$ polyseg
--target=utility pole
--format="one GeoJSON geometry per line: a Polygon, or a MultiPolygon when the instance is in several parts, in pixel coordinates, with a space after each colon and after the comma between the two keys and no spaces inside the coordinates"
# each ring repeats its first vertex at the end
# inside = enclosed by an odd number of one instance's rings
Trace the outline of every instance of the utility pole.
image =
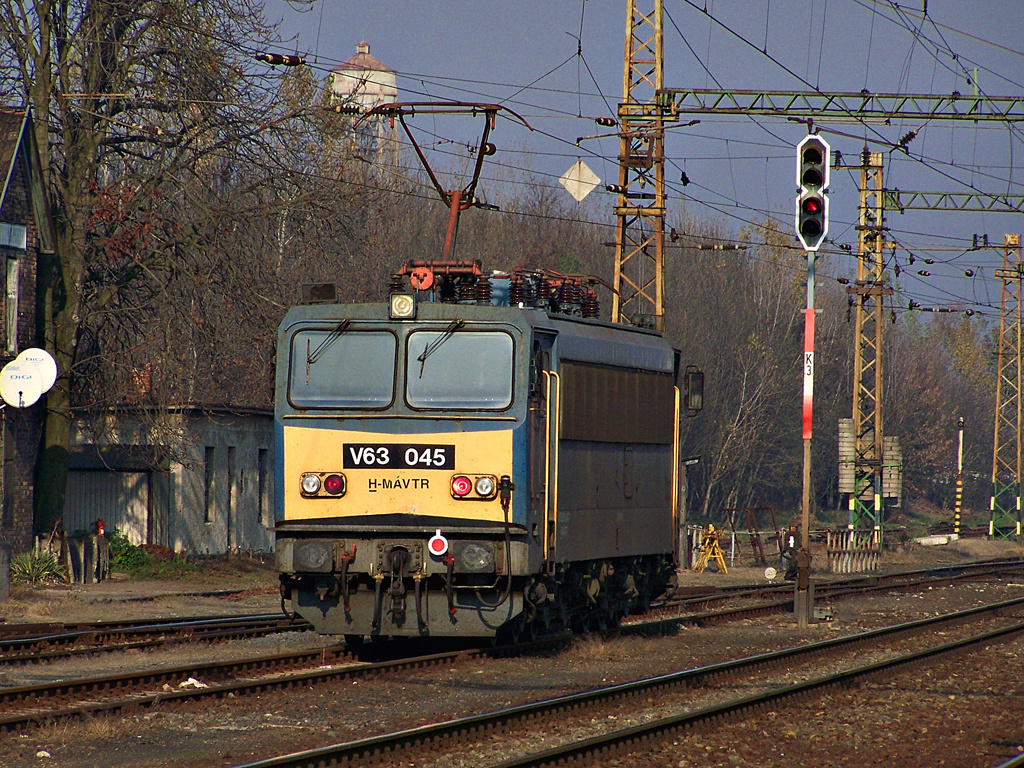
{"type": "Polygon", "coordinates": [[[656,103],[656,95],[663,86],[663,0],[627,0],[627,10],[622,101],[618,107],[620,145],[618,184],[608,188],[619,193],[615,211],[617,225],[612,320],[664,330],[664,242],[665,220],[664,137],[663,109],[656,103]]]}
{"type": "Polygon", "coordinates": [[[1005,234],[1004,239],[1004,266],[994,274],[1002,280],[1002,290],[997,367],[997,385],[989,533],[990,538],[1008,538],[1021,535],[1021,470],[1022,466],[1021,435],[1021,305],[1021,282],[1024,277],[1024,267],[1021,263],[1021,234],[1005,234]]]}
{"type": "Polygon", "coordinates": [[[962,494],[963,482],[963,441],[964,419],[962,416],[957,419],[958,433],[957,473],[955,493],[954,522],[954,538],[958,539],[960,535],[962,494]]]}
{"type": "Polygon", "coordinates": [[[824,242],[828,229],[828,199],[826,194],[829,184],[830,145],[817,135],[809,135],[798,144],[796,174],[797,192],[794,223],[797,237],[806,251],[807,273],[804,352],[802,364],[803,372],[803,465],[801,521],[802,525],[801,546],[797,556],[798,574],[794,603],[794,609],[799,629],[807,628],[813,613],[813,594],[810,583],[811,559],[809,539],[811,495],[811,477],[814,363],[815,285],[814,265],[817,251],[824,242]]]}
{"type": "Polygon", "coordinates": [[[882,470],[883,424],[881,405],[882,400],[883,300],[894,292],[885,286],[883,260],[884,236],[883,177],[882,154],[870,152],[865,146],[861,159],[860,196],[858,227],[858,273],[856,283],[845,290],[853,297],[856,315],[853,396],[854,457],[854,487],[849,499],[849,528],[854,531],[867,529],[873,531],[873,546],[880,545],[882,517],[882,470]]]}

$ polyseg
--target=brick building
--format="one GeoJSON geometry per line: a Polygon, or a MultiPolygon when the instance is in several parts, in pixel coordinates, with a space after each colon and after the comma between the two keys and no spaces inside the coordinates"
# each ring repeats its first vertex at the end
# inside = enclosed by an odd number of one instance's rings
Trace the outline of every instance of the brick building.
{"type": "MultiPolygon", "coordinates": [[[[4,289],[0,297],[0,368],[25,349],[40,346],[36,307],[37,266],[41,255],[54,253],[55,235],[44,183],[44,177],[30,110],[0,108],[0,254],[3,258],[4,289]]],[[[15,554],[31,548],[33,539],[34,473],[45,407],[41,401],[28,408],[5,407],[0,413],[0,455],[3,459],[0,474],[0,541],[9,545],[15,554]]]]}

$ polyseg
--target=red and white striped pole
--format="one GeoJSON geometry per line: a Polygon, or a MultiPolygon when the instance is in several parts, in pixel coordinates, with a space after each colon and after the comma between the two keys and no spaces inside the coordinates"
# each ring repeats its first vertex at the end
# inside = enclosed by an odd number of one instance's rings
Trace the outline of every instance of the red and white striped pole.
{"type": "Polygon", "coordinates": [[[801,549],[798,555],[798,577],[794,605],[798,627],[806,628],[810,621],[813,608],[810,597],[810,570],[811,560],[809,544],[809,531],[811,488],[811,452],[813,401],[814,352],[814,270],[815,252],[807,250],[807,307],[805,311],[805,339],[802,365],[803,371],[803,483],[801,526],[801,549]]]}

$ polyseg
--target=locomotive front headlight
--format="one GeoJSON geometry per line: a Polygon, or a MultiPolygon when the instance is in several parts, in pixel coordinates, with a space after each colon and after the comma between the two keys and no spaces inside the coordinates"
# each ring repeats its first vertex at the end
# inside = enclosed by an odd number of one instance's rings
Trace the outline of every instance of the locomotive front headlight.
{"type": "Polygon", "coordinates": [[[474,543],[468,543],[463,549],[460,556],[460,561],[463,568],[467,571],[473,572],[492,571],[494,568],[494,555],[492,547],[474,543]]]}
{"type": "Polygon", "coordinates": [[[495,481],[493,477],[489,476],[481,476],[476,479],[474,486],[476,494],[482,497],[488,497],[492,496],[495,490],[495,481]]]}
{"type": "Polygon", "coordinates": [[[398,293],[390,295],[389,306],[389,315],[391,319],[415,319],[416,311],[416,302],[414,294],[398,293]]]}
{"type": "Polygon", "coordinates": [[[325,572],[331,570],[332,562],[332,547],[328,544],[318,541],[305,541],[296,543],[293,550],[293,559],[295,570],[299,572],[325,572]]]}
{"type": "Polygon", "coordinates": [[[303,494],[308,495],[314,495],[319,492],[321,485],[321,479],[317,474],[307,473],[302,476],[301,481],[301,489],[303,494]]]}

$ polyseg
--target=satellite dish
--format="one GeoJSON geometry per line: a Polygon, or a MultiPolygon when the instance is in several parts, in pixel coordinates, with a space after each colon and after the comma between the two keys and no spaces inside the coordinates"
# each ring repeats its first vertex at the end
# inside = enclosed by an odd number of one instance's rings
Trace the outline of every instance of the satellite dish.
{"type": "Polygon", "coordinates": [[[42,385],[42,393],[46,393],[51,389],[55,382],[57,377],[58,369],[54,359],[46,350],[39,348],[30,348],[23,351],[17,356],[16,360],[33,364],[39,369],[42,385]]]}
{"type": "Polygon", "coordinates": [[[5,365],[0,374],[0,397],[5,403],[17,408],[29,407],[38,401],[43,391],[42,386],[43,377],[35,364],[16,359],[5,365]]]}

